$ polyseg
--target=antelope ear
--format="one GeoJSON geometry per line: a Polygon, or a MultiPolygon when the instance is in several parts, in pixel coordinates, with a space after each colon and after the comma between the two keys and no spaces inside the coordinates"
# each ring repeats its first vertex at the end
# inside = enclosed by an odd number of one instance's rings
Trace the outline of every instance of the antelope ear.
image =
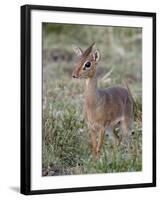
{"type": "Polygon", "coordinates": [[[82,49],[73,45],[72,46],[72,47],[74,51],[77,55],[77,56],[81,56],[83,52],[82,49]]]}
{"type": "Polygon", "coordinates": [[[97,62],[100,60],[100,52],[98,50],[94,50],[96,51],[93,53],[94,60],[97,62]]]}

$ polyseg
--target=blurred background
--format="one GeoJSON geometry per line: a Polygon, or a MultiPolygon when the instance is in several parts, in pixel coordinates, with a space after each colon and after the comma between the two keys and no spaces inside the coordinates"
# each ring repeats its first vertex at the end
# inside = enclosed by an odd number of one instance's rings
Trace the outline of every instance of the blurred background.
{"type": "Polygon", "coordinates": [[[142,170],[142,133],[141,128],[142,102],[141,104],[142,92],[142,28],[115,27],[65,24],[59,24],[43,23],[42,29],[43,33],[42,41],[43,45],[42,55],[43,59],[43,122],[42,169],[42,176],[48,176],[74,174],[103,173],[115,172],[138,171],[142,170]],[[98,75],[98,86],[102,88],[115,85],[119,85],[123,86],[123,81],[127,80],[136,103],[134,129],[134,134],[129,148],[125,146],[119,146],[116,153],[113,153],[113,148],[108,138],[106,138],[105,143],[100,160],[95,162],[91,156],[87,141],[88,140],[87,127],[82,115],[83,95],[83,80],[72,80],[71,76],[76,56],[71,48],[73,44],[85,49],[95,41],[96,43],[95,47],[101,52],[101,59],[97,67],[98,75]]]}

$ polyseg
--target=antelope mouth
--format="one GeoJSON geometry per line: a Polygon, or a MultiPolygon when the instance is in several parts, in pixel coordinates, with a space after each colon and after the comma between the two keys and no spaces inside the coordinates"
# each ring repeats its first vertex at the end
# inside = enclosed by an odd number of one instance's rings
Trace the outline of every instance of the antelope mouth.
{"type": "Polygon", "coordinates": [[[79,78],[79,76],[73,75],[72,74],[72,78],[77,79],[79,78]]]}
{"type": "Polygon", "coordinates": [[[87,79],[87,76],[83,75],[85,76],[79,75],[81,76],[72,75],[72,78],[75,79],[87,79]]]}

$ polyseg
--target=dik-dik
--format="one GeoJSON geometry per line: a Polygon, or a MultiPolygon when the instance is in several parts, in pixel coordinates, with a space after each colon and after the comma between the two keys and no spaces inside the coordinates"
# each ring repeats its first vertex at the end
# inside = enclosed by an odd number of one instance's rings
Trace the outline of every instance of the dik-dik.
{"type": "Polygon", "coordinates": [[[122,138],[128,138],[131,132],[131,128],[133,121],[133,99],[130,91],[127,85],[127,89],[118,86],[110,87],[105,89],[101,89],[97,88],[97,81],[96,74],[97,64],[100,58],[100,54],[98,50],[93,50],[94,43],[84,51],[80,48],[76,47],[73,48],[75,52],[78,56],[78,58],[73,70],[72,77],[76,79],[85,79],[84,94],[84,113],[85,119],[88,125],[90,138],[90,142],[93,156],[98,157],[103,143],[105,132],[108,131],[108,133],[112,134],[116,140],[122,138]],[[115,129],[117,126],[120,130],[119,135],[116,134],[115,129]]]}

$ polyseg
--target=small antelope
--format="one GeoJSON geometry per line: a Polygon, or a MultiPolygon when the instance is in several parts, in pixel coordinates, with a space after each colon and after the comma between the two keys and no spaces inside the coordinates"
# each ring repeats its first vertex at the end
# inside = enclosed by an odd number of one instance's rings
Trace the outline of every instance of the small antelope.
{"type": "Polygon", "coordinates": [[[95,42],[84,51],[80,48],[76,47],[73,48],[75,52],[78,56],[78,59],[74,67],[72,75],[72,78],[85,79],[85,90],[84,94],[85,98],[84,105],[84,111],[85,119],[87,122],[89,130],[91,149],[94,157],[98,157],[103,143],[105,132],[107,130],[114,136],[115,140],[120,141],[121,136],[126,139],[131,133],[131,128],[133,120],[133,99],[130,91],[127,85],[127,89],[117,86],[104,89],[98,89],[97,86],[96,69],[100,56],[100,54],[98,50],[93,51],[93,47],[95,42]],[[120,128],[120,137],[115,132],[115,128],[120,128]]]}

